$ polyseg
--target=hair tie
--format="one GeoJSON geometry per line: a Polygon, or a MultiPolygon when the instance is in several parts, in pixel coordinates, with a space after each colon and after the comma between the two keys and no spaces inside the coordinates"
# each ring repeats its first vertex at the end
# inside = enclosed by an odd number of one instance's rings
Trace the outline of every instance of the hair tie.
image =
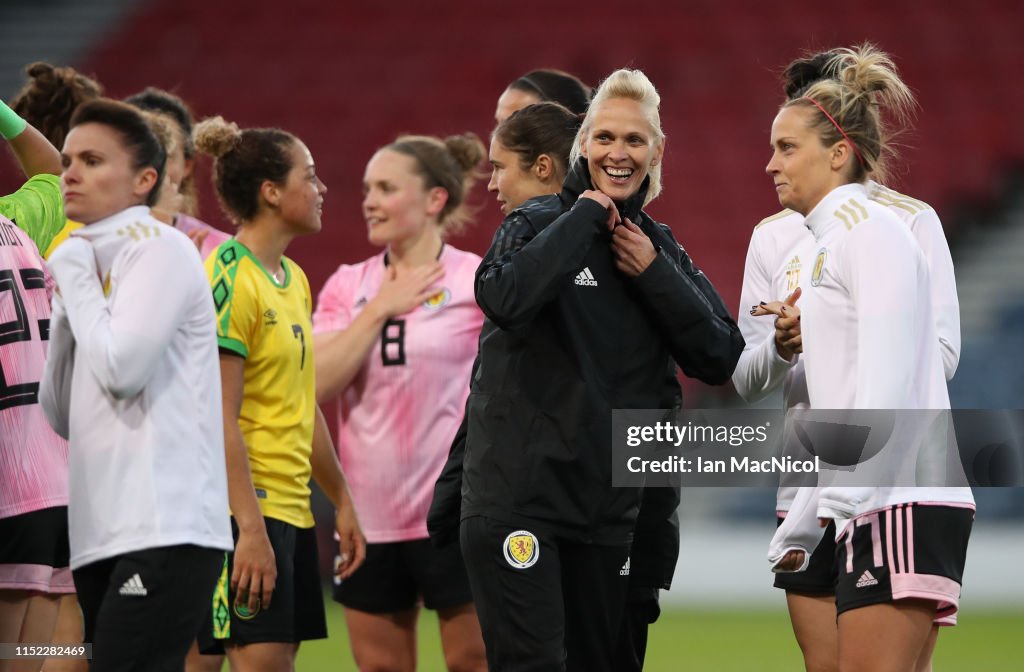
{"type": "Polygon", "coordinates": [[[865,163],[855,144],[836,121],[825,109],[825,108],[812,98],[808,96],[801,97],[813,103],[829,120],[841,134],[851,146],[861,166],[866,169],[865,163]]]}
{"type": "Polygon", "coordinates": [[[524,75],[517,80],[517,82],[522,83],[531,88],[536,95],[540,98],[542,102],[549,100],[549,99],[542,88],[528,76],[524,75]]]}

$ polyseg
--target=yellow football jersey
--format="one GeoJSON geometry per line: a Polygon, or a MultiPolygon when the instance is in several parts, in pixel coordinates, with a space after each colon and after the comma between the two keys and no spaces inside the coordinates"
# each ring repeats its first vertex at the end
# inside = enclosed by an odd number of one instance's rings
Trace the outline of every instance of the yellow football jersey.
{"type": "Polygon", "coordinates": [[[67,219],[64,225],[53,238],[46,249],[43,253],[44,258],[48,259],[58,246],[66,240],[71,232],[83,227],[83,224],[67,219]]]}
{"type": "Polygon", "coordinates": [[[303,528],[313,527],[314,523],[310,508],[311,451],[315,413],[314,368],[312,354],[311,296],[307,278],[301,269],[286,256],[282,261],[286,277],[280,285],[245,246],[235,240],[229,240],[218,247],[205,263],[212,288],[217,315],[219,348],[245,358],[244,396],[239,421],[248,452],[251,473],[259,504],[264,515],[303,528]]]}

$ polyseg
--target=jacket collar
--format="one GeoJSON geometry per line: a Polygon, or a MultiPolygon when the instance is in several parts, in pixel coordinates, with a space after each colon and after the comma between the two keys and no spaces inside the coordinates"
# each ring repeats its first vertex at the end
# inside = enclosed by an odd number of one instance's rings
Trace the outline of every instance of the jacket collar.
{"type": "Polygon", "coordinates": [[[119,230],[129,225],[144,221],[148,224],[151,219],[149,206],[139,205],[127,208],[102,219],[86,225],[75,231],[70,235],[83,238],[92,242],[112,235],[116,235],[119,230]]]}
{"type": "Polygon", "coordinates": [[[838,227],[842,227],[840,211],[848,201],[858,196],[867,201],[867,189],[865,185],[860,183],[850,183],[838,187],[829,192],[805,217],[804,224],[819,241],[830,232],[838,227]]]}
{"type": "MultiPolygon", "coordinates": [[[[571,207],[584,191],[594,189],[590,176],[586,158],[581,157],[571,169],[565,180],[559,197],[567,207],[571,207]]],[[[649,174],[642,183],[638,192],[623,202],[615,202],[621,216],[639,224],[640,215],[650,184],[649,174]]]]}
{"type": "Polygon", "coordinates": [[[122,248],[131,241],[159,235],[166,225],[150,216],[149,206],[133,206],[71,232],[70,236],[84,239],[91,243],[95,253],[98,267],[103,275],[109,271],[115,258],[122,248]]]}

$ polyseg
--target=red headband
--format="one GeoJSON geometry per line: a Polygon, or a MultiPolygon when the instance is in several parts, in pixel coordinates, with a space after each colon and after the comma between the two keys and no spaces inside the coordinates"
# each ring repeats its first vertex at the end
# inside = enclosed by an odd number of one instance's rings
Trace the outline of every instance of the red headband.
{"type": "Polygon", "coordinates": [[[825,108],[812,98],[808,96],[803,96],[803,98],[808,100],[814,104],[829,120],[847,141],[851,146],[861,166],[866,169],[865,163],[855,144],[836,121],[825,109],[825,108]]]}

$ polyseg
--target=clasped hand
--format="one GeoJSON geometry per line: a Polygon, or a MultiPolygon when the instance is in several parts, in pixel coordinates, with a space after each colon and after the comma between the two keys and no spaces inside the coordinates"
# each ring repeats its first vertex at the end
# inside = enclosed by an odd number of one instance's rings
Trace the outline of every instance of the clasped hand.
{"type": "Polygon", "coordinates": [[[617,269],[629,277],[636,277],[645,271],[657,256],[653,243],[645,233],[629,219],[621,217],[612,199],[602,192],[595,190],[586,190],[578,198],[588,198],[597,202],[606,208],[609,214],[607,222],[608,229],[612,232],[612,251],[615,256],[617,269]]]}

